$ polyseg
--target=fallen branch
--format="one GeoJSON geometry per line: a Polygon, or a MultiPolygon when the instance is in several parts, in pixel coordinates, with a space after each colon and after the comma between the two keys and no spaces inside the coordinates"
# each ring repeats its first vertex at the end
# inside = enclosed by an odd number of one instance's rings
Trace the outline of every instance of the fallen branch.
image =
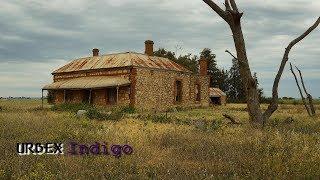
{"type": "Polygon", "coordinates": [[[241,123],[236,121],[235,118],[227,114],[223,114],[223,115],[225,118],[230,120],[232,124],[243,124],[241,123]]]}

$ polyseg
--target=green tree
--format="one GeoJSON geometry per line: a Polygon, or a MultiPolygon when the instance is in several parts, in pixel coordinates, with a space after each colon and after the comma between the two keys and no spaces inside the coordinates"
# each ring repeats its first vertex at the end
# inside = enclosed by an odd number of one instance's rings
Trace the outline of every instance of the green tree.
{"type": "MultiPolygon", "coordinates": [[[[208,74],[210,77],[210,86],[213,87],[217,87],[224,91],[227,91],[229,87],[227,80],[228,78],[228,71],[223,69],[219,69],[216,62],[216,55],[212,53],[211,49],[207,48],[204,48],[200,54],[200,57],[203,57],[208,60],[208,74]]],[[[198,73],[199,69],[199,57],[195,55],[189,54],[185,55],[181,55],[178,57],[176,57],[175,53],[167,50],[163,48],[161,48],[154,52],[155,56],[168,58],[169,59],[185,67],[191,71],[195,73],[198,73]]]]}
{"type": "MultiPolygon", "coordinates": [[[[246,102],[246,95],[243,83],[240,75],[240,71],[238,61],[235,59],[233,59],[232,62],[232,66],[229,71],[229,75],[227,81],[226,81],[228,85],[228,90],[226,91],[228,96],[228,100],[231,102],[244,103],[246,102]]],[[[254,71],[253,78],[254,80],[257,85],[257,89],[259,97],[260,100],[264,102],[265,98],[263,95],[263,88],[259,87],[259,84],[256,71],[255,73],[254,71]]]]}
{"type": "Polygon", "coordinates": [[[165,48],[161,48],[154,52],[154,54],[155,56],[167,58],[183,66],[193,72],[196,73],[198,72],[198,57],[196,56],[192,56],[192,54],[182,55],[181,55],[178,57],[176,57],[175,53],[164,49],[165,48]]]}
{"type": "Polygon", "coordinates": [[[212,53],[211,49],[207,48],[204,48],[200,54],[200,57],[202,57],[208,60],[208,74],[210,77],[210,87],[217,87],[224,91],[225,91],[228,89],[228,85],[226,81],[228,77],[228,71],[227,71],[223,69],[219,69],[217,65],[216,59],[216,55],[213,53],[212,53]]]}
{"type": "Polygon", "coordinates": [[[236,59],[233,59],[232,62],[232,66],[229,71],[229,74],[227,82],[229,86],[227,91],[228,99],[231,102],[245,102],[246,100],[245,90],[242,82],[239,69],[239,65],[236,59]]]}
{"type": "Polygon", "coordinates": [[[156,51],[154,51],[154,56],[162,57],[167,58],[173,61],[176,61],[177,58],[175,57],[175,53],[170,51],[168,51],[163,48],[160,48],[156,51]]]}
{"type": "Polygon", "coordinates": [[[183,55],[182,57],[181,55],[174,61],[177,63],[184,66],[185,67],[194,73],[197,73],[198,71],[198,57],[194,55],[193,57],[192,54],[186,54],[188,55],[183,55]]]}
{"type": "Polygon", "coordinates": [[[260,101],[260,102],[264,102],[265,96],[264,98],[263,88],[259,87],[259,82],[258,81],[257,74],[258,73],[254,72],[253,77],[257,85],[257,89],[260,101]]]}

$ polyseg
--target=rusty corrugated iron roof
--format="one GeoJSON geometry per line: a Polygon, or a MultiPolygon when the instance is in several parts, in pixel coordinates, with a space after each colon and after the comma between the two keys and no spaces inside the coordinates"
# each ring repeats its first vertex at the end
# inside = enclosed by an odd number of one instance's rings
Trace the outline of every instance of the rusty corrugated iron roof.
{"type": "Polygon", "coordinates": [[[210,97],[217,97],[226,96],[226,95],[222,90],[218,88],[214,88],[210,87],[209,89],[209,93],[210,97]]]}
{"type": "Polygon", "coordinates": [[[144,54],[132,52],[128,52],[124,53],[112,54],[98,56],[88,57],[76,59],[62,67],[54,71],[53,74],[59,73],[72,72],[87,70],[100,69],[114,68],[121,67],[127,67],[131,66],[140,67],[154,68],[158,69],[171,70],[183,72],[191,72],[191,71],[180,65],[166,58],[151,56],[144,54]]]}
{"type": "Polygon", "coordinates": [[[61,89],[91,89],[98,88],[111,87],[129,85],[130,83],[129,79],[127,78],[118,77],[98,76],[93,76],[89,77],[82,77],[78,78],[68,79],[62,81],[58,81],[43,87],[44,90],[61,89]]]}

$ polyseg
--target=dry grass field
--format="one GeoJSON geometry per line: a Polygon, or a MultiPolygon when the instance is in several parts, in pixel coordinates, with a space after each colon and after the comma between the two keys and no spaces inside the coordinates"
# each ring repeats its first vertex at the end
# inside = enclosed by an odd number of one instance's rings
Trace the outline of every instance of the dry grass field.
{"type": "MultiPolygon", "coordinates": [[[[253,179],[268,179],[272,178],[283,179],[301,178],[320,179],[320,115],[313,118],[308,117],[302,105],[280,105],[279,109],[268,123],[265,128],[253,127],[248,123],[248,118],[244,104],[231,104],[201,109],[186,110],[159,115],[127,115],[119,120],[98,120],[83,118],[78,119],[73,113],[65,111],[53,111],[47,107],[42,110],[38,108],[42,102],[38,100],[0,100],[0,105],[3,109],[0,113],[0,147],[0,179],[140,179],[240,179],[246,178],[253,179]],[[109,144],[130,144],[134,151],[132,155],[124,155],[119,158],[109,155],[88,155],[84,156],[58,155],[39,155],[19,156],[16,152],[16,142],[61,142],[66,143],[70,141],[81,143],[107,142],[109,144]],[[223,118],[222,113],[232,114],[242,121],[241,125],[228,124],[228,120],[223,118]],[[288,121],[286,117],[292,117],[293,121],[288,121]]],[[[320,106],[316,105],[318,113],[320,106]]]]}

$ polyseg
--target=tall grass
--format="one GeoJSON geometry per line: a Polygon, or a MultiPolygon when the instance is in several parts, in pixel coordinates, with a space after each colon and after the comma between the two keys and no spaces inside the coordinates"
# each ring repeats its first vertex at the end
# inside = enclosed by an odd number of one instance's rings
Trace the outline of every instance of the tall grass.
{"type": "MultiPolygon", "coordinates": [[[[141,111],[139,116],[133,117],[123,116],[117,121],[102,121],[86,118],[79,119],[74,116],[74,112],[58,110],[52,111],[49,107],[42,110],[37,109],[42,102],[29,100],[30,101],[0,101],[0,105],[3,109],[0,113],[0,147],[0,179],[139,179],[213,179],[217,178],[230,179],[299,179],[304,178],[317,180],[320,176],[320,119],[319,115],[313,118],[308,117],[302,105],[280,105],[279,109],[272,117],[265,128],[252,127],[248,122],[248,117],[243,104],[231,104],[201,109],[194,109],[164,114],[151,114],[148,119],[141,111]],[[109,144],[130,144],[133,148],[133,154],[116,158],[112,156],[99,155],[77,156],[66,155],[54,156],[19,156],[16,152],[16,142],[60,142],[67,143],[71,141],[90,144],[97,142],[105,142],[109,144]],[[231,125],[223,118],[222,113],[228,113],[241,119],[242,125],[231,125]],[[288,121],[286,117],[292,117],[293,121],[288,121]],[[177,123],[181,121],[191,123],[177,123]],[[200,121],[200,125],[195,124],[200,121]]],[[[319,106],[316,107],[319,112],[319,106]]]]}

